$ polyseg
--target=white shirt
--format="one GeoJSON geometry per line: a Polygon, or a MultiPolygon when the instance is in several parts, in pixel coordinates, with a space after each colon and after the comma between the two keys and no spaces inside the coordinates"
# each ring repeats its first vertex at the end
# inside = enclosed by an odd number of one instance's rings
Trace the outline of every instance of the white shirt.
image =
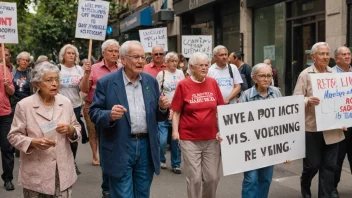
{"type": "MultiPolygon", "coordinates": [[[[175,69],[177,70],[173,73],[170,72],[166,70],[164,70],[165,72],[163,88],[164,89],[159,92],[162,92],[163,90],[164,93],[168,98],[170,102],[171,102],[174,96],[175,91],[178,83],[185,78],[184,74],[181,70],[175,69]]],[[[159,84],[159,88],[161,89],[161,86],[163,78],[163,71],[161,71],[157,74],[156,78],[159,84]]]]}
{"type": "Polygon", "coordinates": [[[83,76],[83,71],[81,67],[80,66],[76,66],[69,68],[61,64],[60,79],[60,86],[59,93],[65,96],[70,99],[73,107],[74,108],[81,106],[82,102],[80,95],[80,91],[79,86],[80,80],[83,76]]]}
{"type": "MultiPolygon", "coordinates": [[[[217,82],[221,91],[224,100],[229,97],[234,88],[234,85],[243,83],[241,76],[236,66],[229,64],[232,69],[233,75],[233,79],[231,78],[229,70],[229,66],[228,64],[222,69],[215,63],[211,65],[208,71],[208,76],[214,78],[217,82]]],[[[234,97],[230,102],[230,104],[234,104],[236,103],[236,99],[234,97]]]]}

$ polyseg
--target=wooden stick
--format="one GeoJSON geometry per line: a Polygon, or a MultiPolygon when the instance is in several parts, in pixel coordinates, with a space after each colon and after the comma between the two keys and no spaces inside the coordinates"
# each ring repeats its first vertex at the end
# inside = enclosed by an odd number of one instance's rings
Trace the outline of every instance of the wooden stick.
{"type": "MultiPolygon", "coordinates": [[[[91,62],[91,58],[92,48],[92,39],[90,39],[89,42],[89,46],[88,57],[88,61],[91,62]]],[[[92,62],[91,64],[93,64],[92,62]]]]}
{"type": "Polygon", "coordinates": [[[4,78],[5,79],[7,79],[6,64],[6,62],[5,58],[6,60],[5,55],[5,45],[3,42],[1,45],[2,50],[3,64],[4,78]]]}

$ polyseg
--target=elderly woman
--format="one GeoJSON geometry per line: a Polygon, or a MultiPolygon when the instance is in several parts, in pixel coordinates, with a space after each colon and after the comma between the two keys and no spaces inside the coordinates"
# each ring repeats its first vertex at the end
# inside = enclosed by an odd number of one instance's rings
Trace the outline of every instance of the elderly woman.
{"type": "MultiPolygon", "coordinates": [[[[82,67],[78,65],[79,63],[79,54],[77,48],[71,44],[67,44],[60,49],[59,56],[60,66],[59,64],[60,72],[60,79],[61,81],[60,86],[59,93],[69,98],[72,104],[73,108],[76,118],[80,124],[82,129],[82,133],[86,134],[84,122],[80,118],[82,107],[82,102],[79,85],[80,81],[84,74],[82,67]]],[[[71,145],[71,149],[73,153],[74,159],[76,159],[76,155],[78,147],[78,142],[74,142],[69,145],[71,145]]],[[[76,171],[79,176],[81,173],[78,168],[76,162],[75,163],[76,171]]],[[[85,143],[88,141],[86,140],[83,142],[85,143]]]]}
{"type": "Polygon", "coordinates": [[[310,188],[312,180],[319,170],[319,184],[318,197],[332,197],[332,193],[334,188],[334,175],[337,164],[338,143],[344,139],[344,135],[341,129],[338,129],[326,131],[317,131],[315,112],[315,106],[320,104],[319,98],[313,96],[312,86],[310,76],[319,73],[333,73],[337,72],[328,66],[330,58],[330,48],[328,44],[324,42],[319,42],[314,44],[311,50],[311,56],[314,62],[314,64],[302,71],[298,78],[294,92],[294,95],[303,95],[305,104],[305,127],[306,131],[305,135],[306,141],[306,156],[303,160],[303,171],[301,177],[301,193],[303,197],[311,197],[311,193],[310,188]]]}
{"type": "Polygon", "coordinates": [[[38,55],[37,61],[36,59],[35,65],[37,65],[43,62],[49,62],[49,58],[48,57],[44,55],[40,55],[39,57],[38,55]]]}
{"type": "Polygon", "coordinates": [[[24,198],[41,197],[58,197],[63,198],[72,197],[72,186],[75,182],[77,178],[75,171],[73,155],[70,147],[70,143],[79,140],[81,127],[77,121],[70,100],[58,93],[60,81],[58,68],[50,63],[42,63],[33,70],[33,76],[31,81],[33,85],[38,91],[34,94],[20,101],[17,105],[14,118],[8,138],[9,142],[16,148],[21,151],[20,160],[19,179],[19,183],[23,188],[24,198]]]}
{"type": "MultiPolygon", "coordinates": [[[[168,52],[165,57],[165,61],[167,66],[166,70],[160,71],[156,77],[160,87],[160,92],[165,94],[171,102],[173,98],[177,84],[185,78],[183,71],[176,69],[179,61],[178,56],[175,52],[168,52]]],[[[172,129],[172,110],[170,113],[169,120],[160,122],[158,123],[158,127],[160,139],[160,160],[162,170],[167,168],[165,155],[166,151],[168,135],[168,131],[172,129]]],[[[176,174],[181,174],[180,164],[181,162],[181,151],[178,145],[178,140],[171,140],[171,163],[172,171],[176,174]]]]}
{"type": "Polygon", "coordinates": [[[207,76],[209,64],[209,60],[207,55],[203,53],[197,52],[192,55],[189,62],[189,67],[192,73],[191,77],[183,80],[178,84],[171,105],[173,112],[172,126],[173,130],[172,135],[174,140],[179,140],[184,161],[184,166],[187,184],[187,192],[189,198],[207,197],[216,197],[216,192],[220,176],[220,148],[217,123],[217,105],[223,105],[224,101],[216,80],[207,76]]]}
{"type": "MultiPolygon", "coordinates": [[[[252,68],[251,76],[255,84],[253,87],[243,92],[240,99],[240,102],[248,102],[260,100],[265,100],[274,98],[281,97],[281,93],[276,87],[270,86],[272,78],[272,70],[270,66],[264,63],[259,63],[252,68]]],[[[245,172],[244,175],[242,193],[242,198],[258,198],[256,197],[266,198],[268,197],[269,189],[272,179],[273,169],[274,165],[262,168],[245,172]]]]}
{"type": "Polygon", "coordinates": [[[179,63],[178,64],[177,69],[181,69],[179,70],[183,71],[185,77],[186,79],[189,75],[188,71],[189,73],[188,64],[186,59],[182,54],[178,54],[179,63]]]}

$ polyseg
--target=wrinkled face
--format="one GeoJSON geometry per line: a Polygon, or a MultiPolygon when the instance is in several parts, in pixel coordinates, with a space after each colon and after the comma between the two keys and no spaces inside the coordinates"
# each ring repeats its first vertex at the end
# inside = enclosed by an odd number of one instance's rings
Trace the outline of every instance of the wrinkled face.
{"type": "Polygon", "coordinates": [[[196,62],[196,64],[192,65],[190,65],[190,69],[192,70],[194,76],[198,78],[205,78],[207,76],[208,72],[209,64],[208,60],[203,60],[199,58],[198,58],[196,62]]]}
{"type": "Polygon", "coordinates": [[[177,68],[178,63],[178,61],[179,63],[178,58],[174,57],[170,57],[168,61],[167,62],[167,68],[172,71],[175,71],[177,68]]]}
{"type": "Polygon", "coordinates": [[[72,48],[66,48],[63,59],[64,64],[65,63],[74,63],[76,58],[76,54],[74,49],[72,48]]]}
{"type": "Polygon", "coordinates": [[[117,61],[119,57],[119,49],[118,45],[111,45],[107,47],[102,53],[102,55],[106,61],[111,62],[117,62],[117,61]]]}
{"type": "Polygon", "coordinates": [[[162,48],[160,47],[155,47],[152,51],[152,56],[153,62],[157,64],[161,64],[164,60],[164,52],[162,48]]]}
{"type": "Polygon", "coordinates": [[[40,89],[41,94],[42,94],[45,96],[49,96],[54,97],[58,92],[60,83],[59,74],[56,72],[49,72],[45,73],[42,79],[42,81],[36,84],[36,87],[40,89]]]}
{"type": "Polygon", "coordinates": [[[23,56],[23,57],[17,60],[17,63],[19,67],[23,70],[26,70],[29,64],[30,60],[31,59],[27,56],[23,56]]]}
{"type": "Polygon", "coordinates": [[[313,60],[314,60],[314,65],[320,67],[326,67],[328,65],[330,58],[330,53],[329,48],[325,45],[320,45],[322,46],[318,46],[317,51],[317,52],[311,55],[313,60]]]}
{"type": "Polygon", "coordinates": [[[351,52],[349,48],[345,47],[341,47],[339,50],[339,52],[337,56],[335,56],[335,60],[337,65],[342,66],[349,66],[351,62],[351,52]]]}
{"type": "Polygon", "coordinates": [[[254,76],[253,75],[253,80],[258,86],[258,88],[269,88],[270,85],[272,80],[272,72],[271,68],[267,67],[263,67],[265,68],[261,68],[258,73],[254,76]]]}
{"type": "Polygon", "coordinates": [[[135,44],[130,44],[128,54],[124,56],[121,56],[121,60],[123,65],[124,65],[126,73],[139,74],[142,72],[143,72],[143,68],[145,64],[146,60],[145,62],[146,59],[143,47],[139,45],[135,44]]]}
{"type": "Polygon", "coordinates": [[[218,66],[225,66],[228,60],[228,53],[226,49],[220,49],[214,57],[215,61],[216,62],[218,66]]]}

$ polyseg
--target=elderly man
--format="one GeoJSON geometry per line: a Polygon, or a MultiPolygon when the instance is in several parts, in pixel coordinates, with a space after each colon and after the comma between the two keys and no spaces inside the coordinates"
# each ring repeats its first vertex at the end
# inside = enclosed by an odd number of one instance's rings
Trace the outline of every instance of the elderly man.
{"type": "MultiPolygon", "coordinates": [[[[251,74],[252,68],[252,67],[247,64],[243,62],[241,53],[236,52],[232,52],[234,53],[231,53],[228,59],[229,63],[232,64],[236,65],[242,77],[242,80],[247,82],[246,83],[247,88],[251,88],[254,84],[252,80],[251,74]]],[[[241,90],[244,91],[245,91],[242,86],[241,90]]]]}
{"type": "Polygon", "coordinates": [[[341,129],[325,131],[317,131],[315,112],[315,106],[319,104],[320,102],[319,98],[313,96],[311,80],[310,79],[310,75],[316,73],[335,73],[336,71],[331,69],[328,65],[330,57],[330,49],[327,43],[323,42],[320,42],[313,45],[311,52],[311,56],[314,62],[314,64],[302,71],[298,78],[296,86],[294,91],[294,95],[303,95],[305,104],[305,127],[306,131],[305,135],[306,139],[306,156],[303,160],[303,170],[301,178],[301,193],[304,198],[311,198],[311,193],[310,188],[312,180],[319,170],[319,183],[318,198],[330,198],[334,187],[334,173],[336,168],[338,148],[338,143],[344,139],[344,135],[341,129]]]}
{"type": "Polygon", "coordinates": [[[272,68],[272,73],[273,77],[272,79],[272,83],[271,85],[276,87],[280,87],[278,85],[278,80],[277,69],[275,67],[274,68],[270,59],[265,59],[263,63],[267,64],[268,65],[272,68]]]}
{"type": "Polygon", "coordinates": [[[156,77],[159,72],[166,69],[166,65],[164,62],[164,55],[165,53],[163,47],[162,47],[158,45],[152,48],[152,61],[148,64],[144,66],[144,72],[148,73],[153,76],[156,77]]]}
{"type": "MultiPolygon", "coordinates": [[[[334,184],[335,184],[332,196],[332,198],[338,198],[339,196],[337,189],[338,183],[339,183],[342,169],[343,162],[346,155],[347,153],[349,163],[350,165],[350,169],[352,172],[352,127],[351,127],[347,129],[349,130],[344,132],[345,138],[345,140],[342,140],[339,144],[339,150],[337,160],[337,168],[335,172],[334,184]]],[[[336,65],[332,69],[336,71],[338,73],[348,72],[352,72],[352,67],[350,66],[351,60],[351,53],[350,49],[344,46],[340,46],[342,47],[338,47],[335,51],[335,57],[336,65]]]]}
{"type": "Polygon", "coordinates": [[[118,71],[105,76],[98,81],[92,105],[89,111],[90,116],[93,122],[103,130],[100,135],[101,141],[101,157],[104,162],[102,165],[103,171],[109,175],[109,184],[111,197],[147,198],[149,195],[154,172],[160,174],[160,155],[157,128],[158,121],[165,121],[168,116],[168,112],[169,102],[166,96],[160,96],[158,83],[156,79],[148,74],[143,73],[143,67],[146,59],[143,48],[140,42],[136,41],[127,41],[121,46],[120,51],[121,60],[124,67],[118,71]]]}
{"type": "Polygon", "coordinates": [[[214,78],[217,82],[221,91],[225,104],[232,104],[236,103],[236,97],[239,93],[241,88],[241,83],[243,83],[241,76],[236,66],[231,64],[227,64],[228,58],[228,51],[226,47],[221,45],[217,45],[213,50],[213,58],[215,62],[208,70],[208,76],[214,78]]]}
{"type": "MultiPolygon", "coordinates": [[[[115,39],[110,39],[105,41],[102,45],[102,56],[104,57],[101,62],[97,63],[90,67],[90,62],[85,62],[84,69],[85,70],[84,75],[80,83],[80,88],[82,92],[87,93],[87,95],[83,109],[84,117],[86,122],[89,135],[89,140],[90,144],[93,154],[93,159],[92,164],[97,167],[100,163],[97,151],[98,144],[98,140],[95,126],[92,122],[88,114],[88,111],[91,105],[97,82],[101,77],[105,75],[113,72],[118,70],[122,66],[117,63],[119,56],[119,44],[115,39]]],[[[108,177],[103,171],[103,184],[102,182],[103,197],[109,197],[109,188],[108,177]]]]}

